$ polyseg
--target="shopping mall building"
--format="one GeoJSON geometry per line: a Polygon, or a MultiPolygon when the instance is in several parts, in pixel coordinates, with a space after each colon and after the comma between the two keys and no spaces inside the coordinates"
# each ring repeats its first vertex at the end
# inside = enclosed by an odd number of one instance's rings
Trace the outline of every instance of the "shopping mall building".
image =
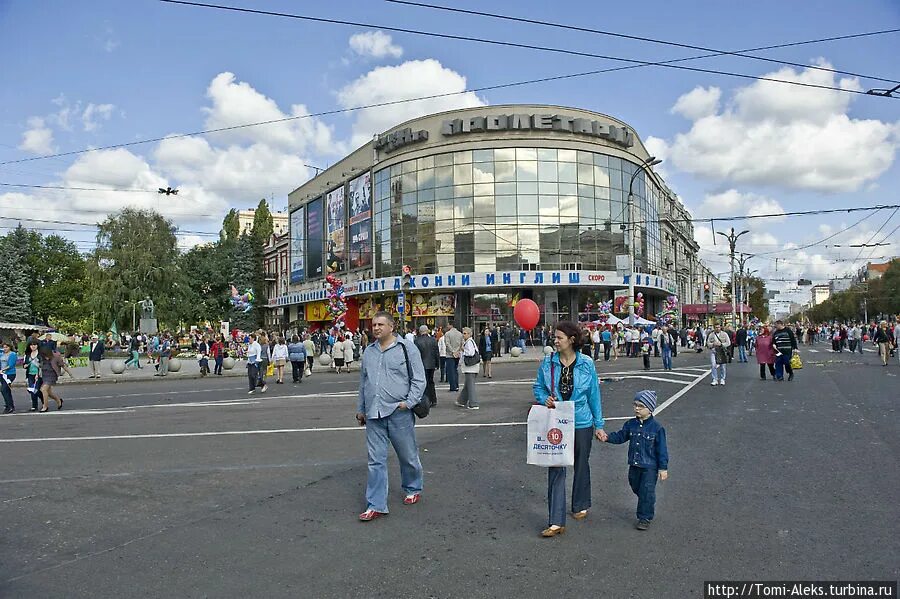
{"type": "Polygon", "coordinates": [[[396,312],[398,295],[404,288],[403,266],[412,267],[405,296],[406,314],[413,324],[441,325],[452,318],[458,326],[512,320],[512,309],[518,299],[531,298],[540,306],[545,323],[568,319],[594,319],[600,302],[617,298],[624,306],[630,276],[645,300],[645,314],[654,315],[667,295],[675,294],[686,304],[698,300],[701,271],[689,213],[656,173],[640,168],[650,155],[630,125],[605,115],[581,109],[536,105],[505,105],[457,110],[414,119],[388,130],[289,194],[290,291],[268,301],[286,326],[327,322],[325,276],[331,272],[343,279],[348,308],[347,325],[353,328],[382,308],[396,312]],[[627,255],[633,248],[635,271],[627,273],[627,255]],[[633,180],[633,210],[628,214],[629,183],[633,180]]]}

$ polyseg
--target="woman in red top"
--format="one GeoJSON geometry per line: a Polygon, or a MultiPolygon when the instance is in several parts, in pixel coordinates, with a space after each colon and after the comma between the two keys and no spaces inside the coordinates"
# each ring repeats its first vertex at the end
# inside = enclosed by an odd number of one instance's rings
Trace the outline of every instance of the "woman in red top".
{"type": "Polygon", "coordinates": [[[213,342],[210,348],[210,355],[215,359],[214,374],[218,375],[222,375],[222,367],[224,356],[224,337],[220,334],[213,342]]]}
{"type": "Polygon", "coordinates": [[[763,327],[756,339],[756,355],[760,370],[760,378],[766,381],[766,366],[774,380],[775,372],[774,366],[775,358],[775,353],[773,347],[771,334],[768,327],[763,327]]]}

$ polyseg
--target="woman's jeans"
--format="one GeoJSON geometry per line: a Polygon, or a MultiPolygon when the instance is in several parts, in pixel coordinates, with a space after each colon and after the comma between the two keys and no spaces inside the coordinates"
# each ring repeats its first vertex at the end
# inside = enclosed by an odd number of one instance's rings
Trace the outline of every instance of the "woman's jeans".
{"type": "Polygon", "coordinates": [[[222,375],[224,356],[217,356],[215,359],[214,374],[218,375],[222,375]]]}
{"type": "Polygon", "coordinates": [[[27,385],[32,401],[32,408],[36,410],[39,409],[39,404],[42,404],[42,395],[40,388],[42,384],[42,378],[36,374],[34,375],[26,375],[27,385]],[[34,388],[34,392],[29,390],[34,388]]]}
{"type": "Polygon", "coordinates": [[[15,408],[10,384],[15,380],[16,376],[14,373],[10,375],[6,375],[6,378],[0,376],[0,393],[3,397],[6,410],[14,410],[15,408]],[[6,379],[7,377],[10,383],[7,383],[6,379]]]}
{"type": "MultiPolygon", "coordinates": [[[[589,459],[594,431],[593,427],[575,429],[575,439],[574,452],[575,456],[571,511],[575,513],[591,508],[591,488],[589,459]]],[[[549,525],[565,526],[566,520],[566,467],[549,467],[548,472],[549,525]]]]}
{"type": "Polygon", "coordinates": [[[672,369],[672,349],[665,347],[663,347],[662,352],[662,362],[664,369],[672,369]]]}
{"type": "Polygon", "coordinates": [[[305,366],[305,360],[297,360],[299,361],[291,360],[292,372],[293,383],[298,383],[302,381],[303,374],[305,366]]]}
{"type": "Polygon", "coordinates": [[[468,407],[476,407],[479,405],[476,398],[476,392],[475,388],[477,376],[477,373],[464,373],[464,385],[457,401],[458,404],[468,407]]]}
{"type": "Polygon", "coordinates": [[[254,364],[248,363],[247,368],[249,387],[249,391],[254,391],[257,385],[257,382],[259,378],[259,364],[254,364]]]}

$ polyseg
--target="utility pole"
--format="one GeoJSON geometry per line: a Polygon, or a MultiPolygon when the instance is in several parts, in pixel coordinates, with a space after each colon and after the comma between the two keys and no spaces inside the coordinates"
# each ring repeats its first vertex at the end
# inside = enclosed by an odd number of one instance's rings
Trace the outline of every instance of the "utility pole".
{"type": "Polygon", "coordinates": [[[715,234],[721,235],[728,240],[730,249],[730,260],[731,282],[732,291],[731,294],[731,302],[732,328],[735,327],[736,314],[735,305],[736,288],[734,275],[735,273],[735,251],[737,239],[750,231],[746,230],[736,234],[734,228],[732,227],[729,234],[718,232],[715,234]]]}
{"type": "Polygon", "coordinates": [[[738,302],[740,307],[740,318],[739,322],[743,324],[744,313],[743,308],[745,300],[744,299],[744,287],[745,283],[744,278],[744,265],[754,255],[741,253],[738,258],[739,270],[740,288],[739,286],[740,293],[738,298],[738,302]]]}
{"type": "Polygon", "coordinates": [[[650,156],[636,169],[632,176],[630,181],[627,202],[628,228],[627,230],[629,237],[629,271],[628,275],[629,285],[628,291],[629,291],[628,299],[629,325],[634,326],[635,314],[634,306],[635,298],[634,271],[635,267],[634,258],[634,228],[635,224],[633,220],[633,184],[638,173],[646,170],[653,166],[660,164],[663,161],[650,156]]]}

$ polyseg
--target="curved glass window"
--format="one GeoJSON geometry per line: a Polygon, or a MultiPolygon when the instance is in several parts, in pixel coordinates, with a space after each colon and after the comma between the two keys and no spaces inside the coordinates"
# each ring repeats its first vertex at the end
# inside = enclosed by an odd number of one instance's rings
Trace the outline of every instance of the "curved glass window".
{"type": "Polygon", "coordinates": [[[659,271],[661,258],[659,208],[665,194],[653,184],[648,194],[648,180],[635,163],[603,154],[582,151],[546,148],[497,148],[447,153],[408,161],[374,172],[374,230],[377,276],[398,276],[406,263],[418,274],[501,270],[578,268],[588,270],[615,270],[615,255],[627,253],[633,243],[637,269],[646,272],[659,271]],[[634,204],[630,216],[627,211],[630,185],[634,204]],[[630,220],[635,223],[630,240],[626,225],[630,220]]]}

